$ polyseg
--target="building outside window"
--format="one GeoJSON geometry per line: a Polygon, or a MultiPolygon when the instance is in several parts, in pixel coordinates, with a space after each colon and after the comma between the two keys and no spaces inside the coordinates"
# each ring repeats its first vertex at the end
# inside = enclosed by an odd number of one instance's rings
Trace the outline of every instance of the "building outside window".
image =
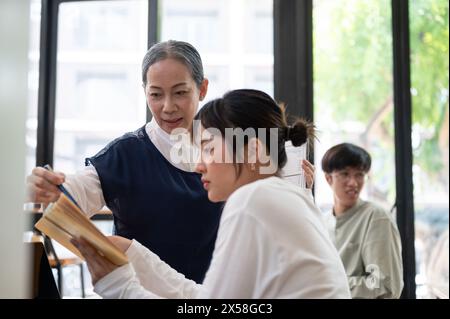
{"type": "Polygon", "coordinates": [[[161,41],[172,39],[187,41],[196,47],[203,59],[205,75],[210,80],[208,93],[204,102],[222,96],[226,91],[239,88],[250,88],[262,90],[273,97],[273,0],[218,0],[214,1],[204,0],[160,0],[161,10],[161,41]]]}
{"type": "Polygon", "coordinates": [[[72,173],[83,168],[85,157],[94,155],[113,139],[136,129],[145,124],[146,118],[145,96],[141,84],[141,62],[147,48],[147,38],[148,0],[123,0],[115,1],[64,2],[59,5],[58,27],[57,60],[56,111],[54,157],[54,168],[67,173],[72,173]]]}

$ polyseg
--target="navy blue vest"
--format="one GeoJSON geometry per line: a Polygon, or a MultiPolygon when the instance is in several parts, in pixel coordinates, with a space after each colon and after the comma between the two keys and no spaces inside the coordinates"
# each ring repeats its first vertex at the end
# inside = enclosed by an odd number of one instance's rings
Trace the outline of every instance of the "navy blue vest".
{"type": "Polygon", "coordinates": [[[199,174],[186,172],[175,167],[162,155],[149,138],[143,127],[132,133],[128,133],[110,143],[96,155],[86,159],[86,165],[93,164],[97,171],[106,203],[114,214],[115,234],[131,239],[135,239],[147,247],[172,267],[198,283],[202,282],[211,260],[223,205],[223,203],[213,203],[208,200],[207,193],[203,188],[199,174]]]}

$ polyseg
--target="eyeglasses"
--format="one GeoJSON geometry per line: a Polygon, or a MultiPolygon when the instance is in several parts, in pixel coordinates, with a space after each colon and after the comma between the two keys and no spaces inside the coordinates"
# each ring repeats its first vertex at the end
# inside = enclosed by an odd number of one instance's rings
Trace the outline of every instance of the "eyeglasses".
{"type": "Polygon", "coordinates": [[[348,182],[352,179],[359,183],[363,183],[368,179],[368,175],[363,171],[355,171],[353,172],[349,170],[343,170],[335,172],[331,175],[334,175],[340,182],[344,182],[344,183],[348,182]]]}

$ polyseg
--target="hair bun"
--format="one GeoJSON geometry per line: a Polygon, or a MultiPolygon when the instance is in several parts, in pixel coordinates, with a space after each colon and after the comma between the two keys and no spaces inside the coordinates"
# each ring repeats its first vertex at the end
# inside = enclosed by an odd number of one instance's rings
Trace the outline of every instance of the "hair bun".
{"type": "Polygon", "coordinates": [[[293,146],[300,146],[307,142],[307,141],[315,136],[314,131],[314,125],[302,119],[298,119],[293,126],[287,126],[285,129],[285,141],[291,141],[293,146]]]}

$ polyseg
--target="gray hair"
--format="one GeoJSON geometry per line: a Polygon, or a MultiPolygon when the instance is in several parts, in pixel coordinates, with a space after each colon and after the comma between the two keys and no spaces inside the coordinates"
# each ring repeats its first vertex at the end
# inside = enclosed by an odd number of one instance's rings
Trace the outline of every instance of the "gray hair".
{"type": "Polygon", "coordinates": [[[147,52],[143,59],[142,66],[142,76],[143,84],[147,85],[147,72],[150,66],[162,60],[170,58],[177,60],[186,66],[189,70],[193,79],[199,88],[204,79],[203,67],[201,58],[199,53],[192,45],[186,42],[173,40],[166,41],[154,44],[147,52]]]}

